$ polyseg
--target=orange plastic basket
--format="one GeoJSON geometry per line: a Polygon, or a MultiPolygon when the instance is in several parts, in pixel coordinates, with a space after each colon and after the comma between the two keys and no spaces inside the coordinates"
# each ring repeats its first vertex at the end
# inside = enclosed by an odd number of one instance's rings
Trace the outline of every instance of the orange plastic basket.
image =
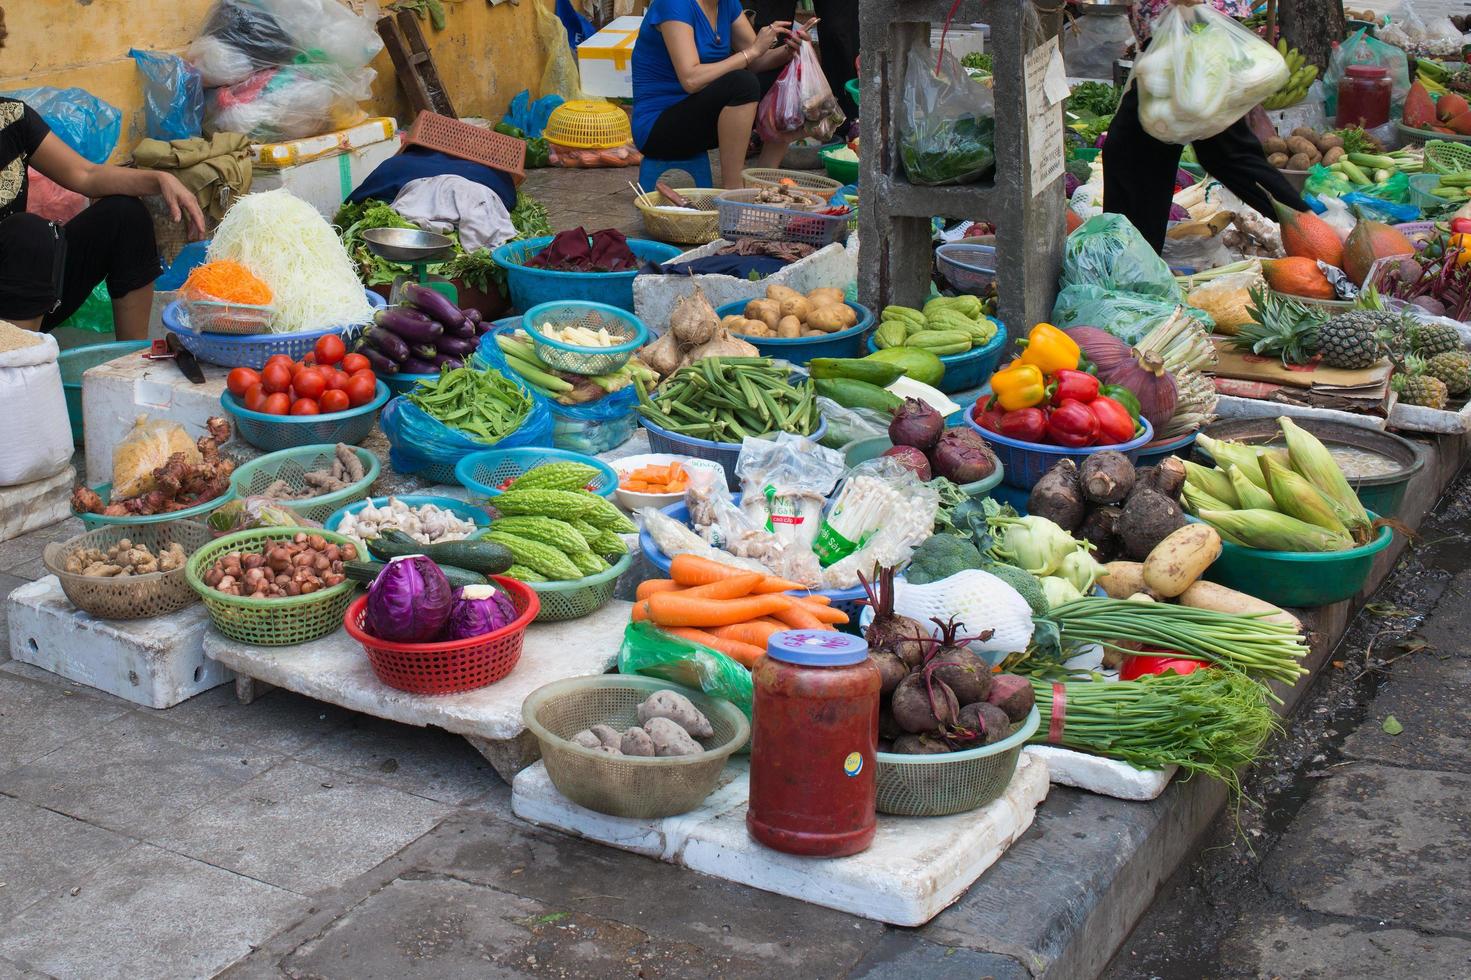
{"type": "Polygon", "coordinates": [[[363,627],[367,596],[358,596],[348,608],[344,617],[344,626],[349,635],[364,647],[375,675],[386,685],[409,693],[431,695],[461,693],[490,685],[508,676],[520,660],[526,629],[539,612],[540,603],[536,593],[519,581],[495,576],[492,581],[509,595],[518,613],[517,619],[501,629],[481,636],[456,641],[412,644],[390,642],[371,636],[363,627]]]}
{"type": "Polygon", "coordinates": [[[425,110],[418,114],[405,141],[406,145],[417,145],[499,170],[512,175],[514,183],[519,185],[524,178],[526,143],[521,140],[425,110]]]}
{"type": "Polygon", "coordinates": [[[549,141],[572,148],[597,150],[615,148],[630,143],[632,139],[629,116],[612,103],[589,100],[575,100],[564,103],[553,111],[543,134],[549,141]]]}

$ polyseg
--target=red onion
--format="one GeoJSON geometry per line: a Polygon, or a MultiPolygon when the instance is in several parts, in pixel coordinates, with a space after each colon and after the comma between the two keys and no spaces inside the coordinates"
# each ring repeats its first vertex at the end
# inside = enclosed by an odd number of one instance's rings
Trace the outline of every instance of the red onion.
{"type": "Polygon", "coordinates": [[[914,472],[920,481],[925,482],[930,480],[932,476],[930,463],[924,452],[912,446],[894,446],[884,452],[883,456],[896,458],[902,464],[914,472]]]}
{"type": "Polygon", "coordinates": [[[1105,384],[1120,385],[1134,393],[1139,400],[1142,415],[1157,429],[1174,415],[1177,398],[1175,379],[1164,369],[1163,360],[1154,352],[1141,352],[1097,327],[1072,327],[1065,332],[1079,344],[1084,357],[1096,365],[1098,377],[1105,384]]]}
{"type": "Polygon", "coordinates": [[[935,446],[944,428],[944,418],[932,407],[919,399],[906,398],[901,406],[895,409],[889,427],[889,438],[895,446],[910,446],[926,452],[935,446]]]}
{"type": "Polygon", "coordinates": [[[970,428],[952,428],[943,433],[931,455],[934,472],[958,485],[973,483],[986,478],[995,471],[996,460],[989,446],[982,437],[970,428]]]}

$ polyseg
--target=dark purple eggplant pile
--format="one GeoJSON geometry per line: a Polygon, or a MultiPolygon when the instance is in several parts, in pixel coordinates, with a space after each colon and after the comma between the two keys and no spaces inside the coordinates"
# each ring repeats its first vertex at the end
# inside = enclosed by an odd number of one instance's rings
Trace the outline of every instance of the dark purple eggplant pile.
{"type": "Polygon", "coordinates": [[[381,375],[410,374],[437,374],[442,367],[461,368],[478,347],[480,336],[491,330],[492,324],[484,321],[477,309],[460,309],[434,289],[415,283],[405,283],[400,290],[404,304],[377,311],[371,326],[364,332],[356,347],[372,364],[375,371],[381,375]]]}

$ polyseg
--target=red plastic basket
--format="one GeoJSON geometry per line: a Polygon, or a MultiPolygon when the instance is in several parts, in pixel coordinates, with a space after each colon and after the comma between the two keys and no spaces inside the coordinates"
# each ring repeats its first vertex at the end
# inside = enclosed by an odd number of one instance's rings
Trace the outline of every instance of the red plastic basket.
{"type": "Polygon", "coordinates": [[[408,693],[434,695],[461,693],[490,685],[508,676],[520,659],[526,629],[539,612],[540,604],[537,594],[521,582],[497,576],[492,580],[510,596],[519,616],[503,629],[485,635],[458,641],[414,644],[389,642],[369,635],[363,627],[367,597],[361,596],[354,600],[345,613],[344,625],[348,633],[364,647],[375,675],[386,685],[408,693]]]}
{"type": "Polygon", "coordinates": [[[408,145],[417,145],[499,170],[511,175],[514,184],[518,185],[524,180],[526,143],[521,140],[448,117],[423,110],[417,116],[404,142],[408,145]]]}

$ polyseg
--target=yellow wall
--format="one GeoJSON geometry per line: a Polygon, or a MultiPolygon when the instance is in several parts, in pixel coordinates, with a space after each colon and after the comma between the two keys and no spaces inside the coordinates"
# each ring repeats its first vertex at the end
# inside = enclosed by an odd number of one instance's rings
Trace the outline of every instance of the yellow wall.
{"type": "MultiPolygon", "coordinates": [[[[0,55],[0,91],[37,86],[80,87],[124,111],[123,131],[117,156],[124,156],[144,135],[141,77],[128,53],[129,47],[181,52],[194,37],[214,0],[1,0],[10,37],[0,55]]],[[[516,93],[528,87],[535,96],[546,59],[535,39],[535,3],[552,0],[525,0],[491,6],[484,0],[455,0],[447,3],[447,28],[437,32],[426,22],[422,24],[443,82],[459,115],[498,118],[516,93]]],[[[378,73],[373,102],[364,108],[377,115],[394,115],[405,125],[411,121],[386,52],[372,64],[378,73]]]]}

